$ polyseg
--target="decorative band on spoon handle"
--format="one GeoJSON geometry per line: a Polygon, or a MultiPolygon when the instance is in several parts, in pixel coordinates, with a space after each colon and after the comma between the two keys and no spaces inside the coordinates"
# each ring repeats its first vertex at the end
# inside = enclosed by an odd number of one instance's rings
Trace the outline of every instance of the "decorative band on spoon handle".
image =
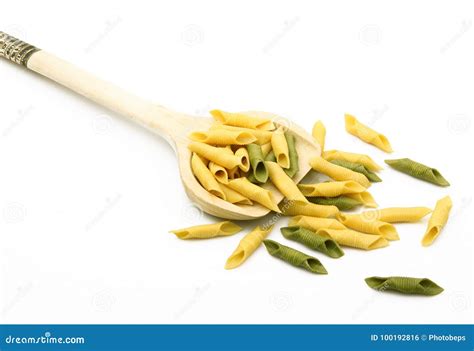
{"type": "Polygon", "coordinates": [[[40,50],[36,47],[16,38],[5,33],[0,30],[0,56],[5,58],[20,65],[27,66],[28,59],[32,56],[31,55],[40,50]]]}

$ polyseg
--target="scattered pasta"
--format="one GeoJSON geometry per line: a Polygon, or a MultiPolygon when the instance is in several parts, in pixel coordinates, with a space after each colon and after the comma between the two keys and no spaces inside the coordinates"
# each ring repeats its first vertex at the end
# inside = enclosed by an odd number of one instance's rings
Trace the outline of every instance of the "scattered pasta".
{"type": "Polygon", "coordinates": [[[262,227],[258,226],[249,233],[239,242],[238,246],[227,260],[225,265],[225,269],[232,269],[237,267],[241,265],[260,245],[265,239],[271,231],[273,229],[273,225],[263,229],[262,227]]]}
{"type": "Polygon", "coordinates": [[[397,277],[378,277],[374,276],[365,279],[366,284],[370,287],[381,292],[388,291],[394,291],[406,294],[413,294],[429,296],[437,295],[444,291],[444,289],[429,279],[425,278],[397,277]]]}
{"type": "Polygon", "coordinates": [[[390,223],[416,222],[420,220],[428,214],[432,212],[431,208],[423,207],[407,207],[405,208],[397,207],[395,208],[387,208],[375,210],[367,211],[360,213],[359,216],[366,219],[374,219],[390,223]]]}
{"type": "Polygon", "coordinates": [[[361,123],[352,115],[346,114],[345,117],[345,127],[347,132],[357,137],[365,142],[373,145],[384,151],[389,153],[393,152],[392,148],[389,141],[384,135],[377,132],[365,125],[361,123]]]}
{"type": "Polygon", "coordinates": [[[333,258],[341,258],[344,254],[343,250],[339,246],[330,236],[323,233],[317,233],[302,227],[294,226],[293,227],[289,227],[281,228],[281,232],[286,239],[292,240],[300,243],[311,249],[319,251],[333,258]]]}
{"type": "Polygon", "coordinates": [[[366,250],[371,250],[385,247],[389,245],[389,243],[386,239],[379,235],[367,234],[348,229],[339,230],[337,229],[321,229],[317,231],[317,234],[323,235],[325,234],[330,236],[337,242],[341,245],[366,250]]]}
{"type": "Polygon", "coordinates": [[[277,242],[268,239],[263,241],[264,244],[269,254],[286,262],[296,267],[299,267],[309,271],[312,273],[321,274],[327,274],[327,270],[325,268],[318,259],[291,248],[283,245],[277,242]]]}
{"type": "Polygon", "coordinates": [[[364,217],[359,215],[355,215],[339,213],[337,217],[338,220],[347,227],[354,230],[365,233],[379,235],[388,240],[399,240],[399,236],[397,230],[392,224],[378,220],[364,217]]]}
{"type": "Polygon", "coordinates": [[[320,196],[325,197],[333,197],[345,194],[349,194],[365,192],[366,188],[354,181],[335,181],[333,182],[326,182],[314,184],[299,184],[298,186],[303,195],[311,197],[316,197],[320,196]]]}
{"type": "Polygon", "coordinates": [[[385,164],[386,163],[393,168],[399,171],[412,176],[419,179],[444,187],[451,184],[443,177],[439,171],[435,169],[414,161],[408,158],[399,159],[385,160],[385,164]]]}
{"type": "Polygon", "coordinates": [[[339,213],[339,209],[335,206],[327,205],[320,205],[311,203],[295,201],[290,201],[284,200],[279,206],[282,213],[287,216],[293,216],[302,215],[316,217],[325,217],[323,218],[331,217],[335,217],[339,213]]]}
{"type": "Polygon", "coordinates": [[[323,218],[304,216],[299,215],[291,218],[289,222],[289,226],[300,226],[311,230],[316,231],[320,229],[346,229],[346,226],[337,220],[329,218],[323,218]]]}
{"type": "Polygon", "coordinates": [[[229,221],[226,221],[213,224],[200,225],[176,230],[171,230],[170,232],[175,234],[178,238],[183,240],[194,239],[206,239],[213,238],[219,236],[229,236],[237,233],[243,229],[241,227],[229,221]]]}
{"type": "Polygon", "coordinates": [[[312,134],[313,138],[317,141],[321,148],[321,151],[323,151],[325,146],[326,130],[326,129],[322,121],[317,121],[314,125],[312,130],[312,134]]]}
{"type": "Polygon", "coordinates": [[[366,188],[370,187],[370,181],[362,174],[353,171],[343,167],[330,163],[332,162],[327,161],[321,157],[317,156],[310,160],[310,165],[314,170],[318,172],[326,175],[335,180],[339,181],[343,181],[352,180],[357,182],[366,188]]]}
{"type": "Polygon", "coordinates": [[[364,165],[344,160],[333,160],[329,162],[339,166],[344,167],[358,173],[360,173],[367,177],[368,180],[372,182],[380,182],[382,181],[380,177],[375,173],[367,169],[364,165]]]}
{"type": "Polygon", "coordinates": [[[447,196],[437,201],[437,202],[430,219],[428,223],[427,231],[425,233],[422,240],[422,245],[427,246],[431,245],[441,233],[442,229],[447,223],[452,206],[452,202],[451,197],[447,196]]]}
{"type": "Polygon", "coordinates": [[[343,160],[364,165],[368,170],[373,171],[379,171],[383,168],[375,162],[372,158],[367,155],[348,152],[336,150],[329,150],[323,152],[322,157],[328,161],[337,160],[343,160]]]}

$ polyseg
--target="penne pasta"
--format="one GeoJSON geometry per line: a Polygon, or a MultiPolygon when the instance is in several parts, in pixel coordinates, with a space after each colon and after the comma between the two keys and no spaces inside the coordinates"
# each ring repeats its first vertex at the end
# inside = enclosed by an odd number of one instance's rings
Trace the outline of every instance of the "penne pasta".
{"type": "Polygon", "coordinates": [[[194,239],[204,239],[213,238],[219,236],[229,236],[237,233],[243,229],[241,227],[229,221],[226,221],[213,224],[201,225],[175,230],[171,230],[170,232],[175,234],[178,238],[183,240],[194,239]]]}
{"type": "Polygon", "coordinates": [[[317,156],[310,160],[310,166],[316,171],[324,174],[335,180],[339,181],[343,181],[352,180],[357,182],[366,188],[370,186],[369,180],[362,174],[355,172],[343,167],[335,165],[321,157],[317,156]]]}
{"type": "Polygon", "coordinates": [[[249,154],[248,153],[246,147],[239,147],[235,152],[235,156],[237,156],[241,161],[241,165],[239,165],[240,170],[241,170],[244,172],[248,172],[250,168],[249,154]]]}
{"type": "Polygon", "coordinates": [[[269,177],[272,182],[275,186],[287,199],[291,201],[295,201],[308,202],[306,198],[300,191],[297,186],[293,181],[283,170],[277,163],[273,162],[265,161],[265,165],[268,170],[269,177]]]}
{"type": "Polygon", "coordinates": [[[264,160],[267,161],[273,162],[277,162],[275,155],[273,150],[272,150],[265,156],[264,160]]]}
{"type": "Polygon", "coordinates": [[[266,165],[265,165],[261,147],[255,144],[248,144],[247,148],[250,160],[252,171],[253,179],[260,183],[265,183],[268,179],[268,171],[266,165]]]}
{"type": "Polygon", "coordinates": [[[252,201],[236,191],[230,188],[223,184],[219,184],[221,189],[225,195],[225,200],[230,203],[238,205],[253,205],[252,201]]]}
{"type": "Polygon", "coordinates": [[[193,152],[194,152],[200,156],[205,158],[211,161],[228,169],[232,169],[235,167],[240,167],[242,164],[242,160],[238,157],[232,154],[231,150],[224,148],[220,148],[208,145],[204,143],[195,142],[191,142],[187,147],[193,152]]]}
{"type": "MultiPolygon", "coordinates": [[[[261,151],[264,159],[272,149],[271,142],[269,142],[261,145],[261,151]]],[[[271,139],[271,134],[270,136],[270,141],[271,139]]]]}
{"type": "Polygon", "coordinates": [[[373,197],[369,192],[365,191],[364,192],[352,194],[348,194],[344,195],[355,200],[359,202],[365,206],[374,208],[378,206],[373,197]]]}
{"type": "Polygon", "coordinates": [[[365,279],[366,284],[373,289],[383,292],[386,291],[394,291],[406,294],[412,294],[430,296],[437,295],[444,291],[444,289],[429,279],[425,278],[397,277],[381,277],[374,276],[365,279]]]}
{"type": "Polygon", "coordinates": [[[438,170],[429,167],[423,164],[414,161],[408,158],[385,160],[385,163],[397,170],[404,173],[416,178],[429,182],[436,185],[443,186],[449,186],[450,184],[441,174],[438,170]]]}
{"type": "Polygon", "coordinates": [[[285,227],[280,229],[282,234],[287,239],[295,241],[300,243],[311,249],[319,251],[333,258],[338,258],[343,257],[344,253],[337,243],[329,235],[323,234],[317,234],[314,232],[302,227],[294,226],[292,227],[285,227]]]}
{"type": "Polygon", "coordinates": [[[434,242],[441,232],[443,228],[447,223],[452,206],[452,202],[451,197],[447,196],[437,201],[437,202],[430,219],[428,223],[427,232],[426,230],[425,234],[422,239],[422,246],[429,246],[434,242]]]}
{"type": "Polygon", "coordinates": [[[193,173],[196,177],[201,185],[210,193],[222,199],[226,199],[225,195],[220,186],[209,169],[205,165],[200,157],[194,153],[193,154],[191,160],[191,166],[193,173]]]}
{"type": "Polygon", "coordinates": [[[310,203],[295,201],[291,201],[285,200],[278,206],[284,215],[289,216],[294,216],[301,215],[315,217],[321,217],[325,218],[330,217],[334,217],[338,212],[339,214],[339,209],[335,206],[331,206],[321,205],[310,203]]]}
{"type": "Polygon", "coordinates": [[[250,133],[246,132],[238,131],[233,131],[221,129],[216,129],[203,132],[204,131],[199,131],[191,133],[189,137],[191,140],[208,144],[217,145],[246,145],[256,141],[258,139],[250,133]]]}
{"type": "Polygon", "coordinates": [[[227,184],[229,179],[227,169],[213,162],[209,162],[208,167],[210,171],[218,182],[222,184],[227,184]]]}
{"type": "Polygon", "coordinates": [[[347,227],[354,230],[365,233],[379,235],[388,240],[399,240],[399,236],[397,230],[392,224],[378,220],[374,219],[367,219],[359,215],[355,214],[356,215],[339,213],[337,216],[338,220],[347,227]]]}
{"type": "Polygon", "coordinates": [[[367,189],[355,181],[335,181],[333,182],[326,182],[314,184],[299,184],[298,186],[303,195],[313,197],[321,196],[326,197],[333,197],[345,194],[358,193],[364,192],[367,189]]]}
{"type": "Polygon", "coordinates": [[[272,196],[271,192],[256,185],[252,183],[242,176],[241,178],[230,180],[227,185],[232,189],[238,192],[249,199],[258,203],[276,212],[280,213],[280,211],[272,196]]]}
{"type": "Polygon", "coordinates": [[[327,270],[325,268],[318,259],[312,257],[292,248],[283,245],[277,242],[268,239],[263,241],[264,244],[269,254],[286,262],[296,267],[302,268],[311,272],[312,273],[323,274],[327,274],[327,270]]]}
{"type": "Polygon", "coordinates": [[[364,165],[368,170],[373,171],[377,171],[382,170],[382,167],[375,162],[372,158],[367,155],[347,152],[336,150],[329,150],[323,152],[322,157],[328,161],[337,160],[343,160],[364,165]]]}
{"type": "Polygon", "coordinates": [[[296,148],[296,141],[294,135],[290,134],[287,132],[284,133],[288,148],[288,153],[289,157],[290,167],[286,169],[284,169],[285,173],[291,178],[299,171],[299,159],[298,154],[296,148]]]}
{"type": "Polygon", "coordinates": [[[325,145],[326,129],[322,121],[317,121],[314,125],[312,130],[312,134],[313,138],[317,141],[321,148],[321,152],[323,152],[325,145]]]}
{"type": "Polygon", "coordinates": [[[241,265],[260,245],[265,239],[271,231],[273,229],[273,225],[263,229],[259,225],[249,233],[242,238],[237,247],[231,255],[227,260],[225,265],[225,269],[232,269],[237,267],[241,265]]]}
{"type": "Polygon", "coordinates": [[[211,125],[210,130],[220,130],[237,131],[249,133],[253,135],[256,139],[255,143],[262,145],[270,142],[272,133],[269,131],[262,130],[258,129],[253,129],[240,127],[230,126],[219,123],[213,123],[215,124],[211,125]]]}
{"type": "Polygon", "coordinates": [[[380,182],[382,181],[380,177],[375,173],[367,169],[366,168],[365,166],[361,164],[343,160],[331,160],[333,161],[329,161],[334,164],[351,170],[355,172],[360,173],[367,177],[368,180],[372,182],[380,182]]]}
{"type": "Polygon", "coordinates": [[[345,211],[353,209],[355,207],[362,205],[362,201],[348,197],[349,194],[345,195],[334,197],[309,197],[308,199],[311,203],[327,206],[335,206],[341,211],[345,211]]]}
{"type": "Polygon", "coordinates": [[[347,229],[345,225],[335,219],[327,218],[323,218],[313,217],[298,215],[299,216],[292,217],[289,222],[288,226],[297,226],[305,228],[316,232],[317,230],[325,228],[326,229],[347,229]]]}
{"type": "Polygon", "coordinates": [[[371,144],[388,153],[394,152],[393,151],[389,141],[384,135],[377,132],[365,125],[361,123],[352,115],[346,114],[345,117],[345,127],[347,132],[357,137],[363,141],[367,143],[371,144]]]}
{"type": "Polygon", "coordinates": [[[268,119],[253,116],[243,113],[236,113],[226,112],[218,109],[210,111],[210,113],[214,118],[217,121],[225,125],[254,129],[266,130],[267,131],[276,129],[273,123],[270,119],[268,119]]]}
{"type": "Polygon", "coordinates": [[[284,134],[283,127],[279,127],[272,135],[271,143],[272,145],[272,149],[276,159],[276,162],[283,168],[288,169],[290,166],[290,161],[289,156],[288,145],[284,134]]]}
{"type": "Polygon", "coordinates": [[[393,223],[412,222],[416,222],[420,220],[428,214],[432,212],[431,208],[423,207],[408,207],[406,208],[386,208],[377,210],[367,211],[360,213],[359,216],[366,219],[376,219],[384,222],[393,223]]]}
{"type": "Polygon", "coordinates": [[[389,245],[389,243],[386,239],[379,235],[367,234],[348,229],[341,230],[329,229],[321,229],[316,232],[321,235],[325,234],[330,236],[341,245],[351,247],[367,250],[371,250],[380,248],[385,247],[389,245]]]}

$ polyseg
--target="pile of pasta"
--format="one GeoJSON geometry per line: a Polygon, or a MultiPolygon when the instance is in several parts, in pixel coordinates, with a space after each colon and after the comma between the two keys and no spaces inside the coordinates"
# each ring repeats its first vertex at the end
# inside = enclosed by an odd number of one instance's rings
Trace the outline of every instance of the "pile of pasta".
{"type": "Polygon", "coordinates": [[[214,110],[210,112],[217,122],[207,131],[197,131],[190,134],[189,148],[192,152],[191,165],[192,171],[199,182],[209,193],[233,204],[244,205],[251,205],[255,202],[275,212],[280,212],[277,204],[270,191],[260,186],[270,181],[284,194],[291,192],[297,194],[298,200],[305,201],[305,197],[300,193],[292,178],[298,171],[298,158],[294,136],[285,131],[283,127],[276,128],[271,120],[238,113],[231,113],[218,110],[214,110]]]}
{"type": "MultiPolygon", "coordinates": [[[[379,207],[367,189],[374,183],[383,181],[377,174],[383,168],[368,155],[338,150],[325,150],[326,129],[321,120],[315,123],[311,134],[321,147],[322,153],[311,158],[310,165],[314,171],[326,175],[330,180],[317,183],[296,184],[292,179],[298,171],[298,157],[295,138],[280,127],[276,128],[272,121],[244,114],[214,110],[210,112],[217,122],[209,130],[191,133],[189,148],[192,152],[192,170],[200,184],[213,195],[235,204],[251,205],[255,202],[279,214],[252,230],[244,236],[226,261],[225,268],[232,269],[241,265],[263,244],[270,255],[295,266],[316,274],[328,274],[327,270],[318,258],[267,238],[274,226],[276,220],[283,216],[290,216],[288,226],[280,229],[282,237],[334,259],[344,256],[343,247],[371,250],[387,247],[391,241],[401,239],[394,224],[405,222],[411,223],[419,221],[431,213],[426,231],[421,240],[423,246],[430,246],[440,234],[448,219],[453,203],[448,195],[437,202],[433,210],[428,207],[399,207],[365,210],[358,213],[345,212],[361,206],[372,208],[379,207]],[[279,204],[275,202],[270,192],[261,186],[271,181],[286,198],[279,204]]],[[[391,290],[409,294],[436,295],[444,290],[428,278],[392,277],[370,277],[366,279],[367,285],[380,291],[391,290]]],[[[229,220],[217,223],[202,225],[170,231],[181,239],[205,239],[236,234],[243,229],[229,220]]],[[[449,186],[449,182],[437,170],[407,158],[384,161],[391,167],[410,176],[441,186],[449,186]]],[[[345,131],[388,153],[394,152],[386,136],[359,122],[354,116],[345,115],[345,131]]]]}

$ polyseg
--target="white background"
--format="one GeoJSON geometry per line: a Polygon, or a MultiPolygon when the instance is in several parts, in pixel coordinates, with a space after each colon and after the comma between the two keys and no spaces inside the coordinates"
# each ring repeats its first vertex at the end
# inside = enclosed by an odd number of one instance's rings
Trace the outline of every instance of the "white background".
{"type": "MultiPolygon", "coordinates": [[[[330,273],[326,276],[311,275],[270,257],[262,247],[238,269],[227,271],[222,266],[245,232],[227,238],[204,241],[180,241],[167,230],[216,221],[198,213],[183,192],[172,149],[162,140],[114,114],[50,82],[8,62],[0,60],[0,199],[1,321],[7,323],[473,323],[472,313],[472,172],[473,64],[474,60],[473,5],[471,1],[403,1],[393,2],[371,1],[83,1],[5,1],[0,12],[0,29],[52,52],[139,95],[181,111],[204,116],[210,108],[241,110],[255,109],[277,113],[310,130],[315,120],[322,119],[328,128],[327,148],[368,153],[381,164],[388,155],[344,133],[343,113],[349,112],[389,137],[396,152],[388,157],[409,157],[440,169],[453,186],[443,189],[386,169],[381,174],[383,181],[370,189],[380,206],[433,206],[442,195],[451,195],[454,205],[449,223],[434,245],[425,249],[419,244],[427,223],[398,225],[401,240],[386,248],[369,252],[346,249],[346,255],[338,261],[316,253],[330,273]],[[432,298],[378,293],[367,287],[363,278],[374,275],[404,275],[430,278],[445,288],[445,293],[432,298]]],[[[276,228],[269,237],[309,253],[303,246],[284,240],[276,228]]]]}

